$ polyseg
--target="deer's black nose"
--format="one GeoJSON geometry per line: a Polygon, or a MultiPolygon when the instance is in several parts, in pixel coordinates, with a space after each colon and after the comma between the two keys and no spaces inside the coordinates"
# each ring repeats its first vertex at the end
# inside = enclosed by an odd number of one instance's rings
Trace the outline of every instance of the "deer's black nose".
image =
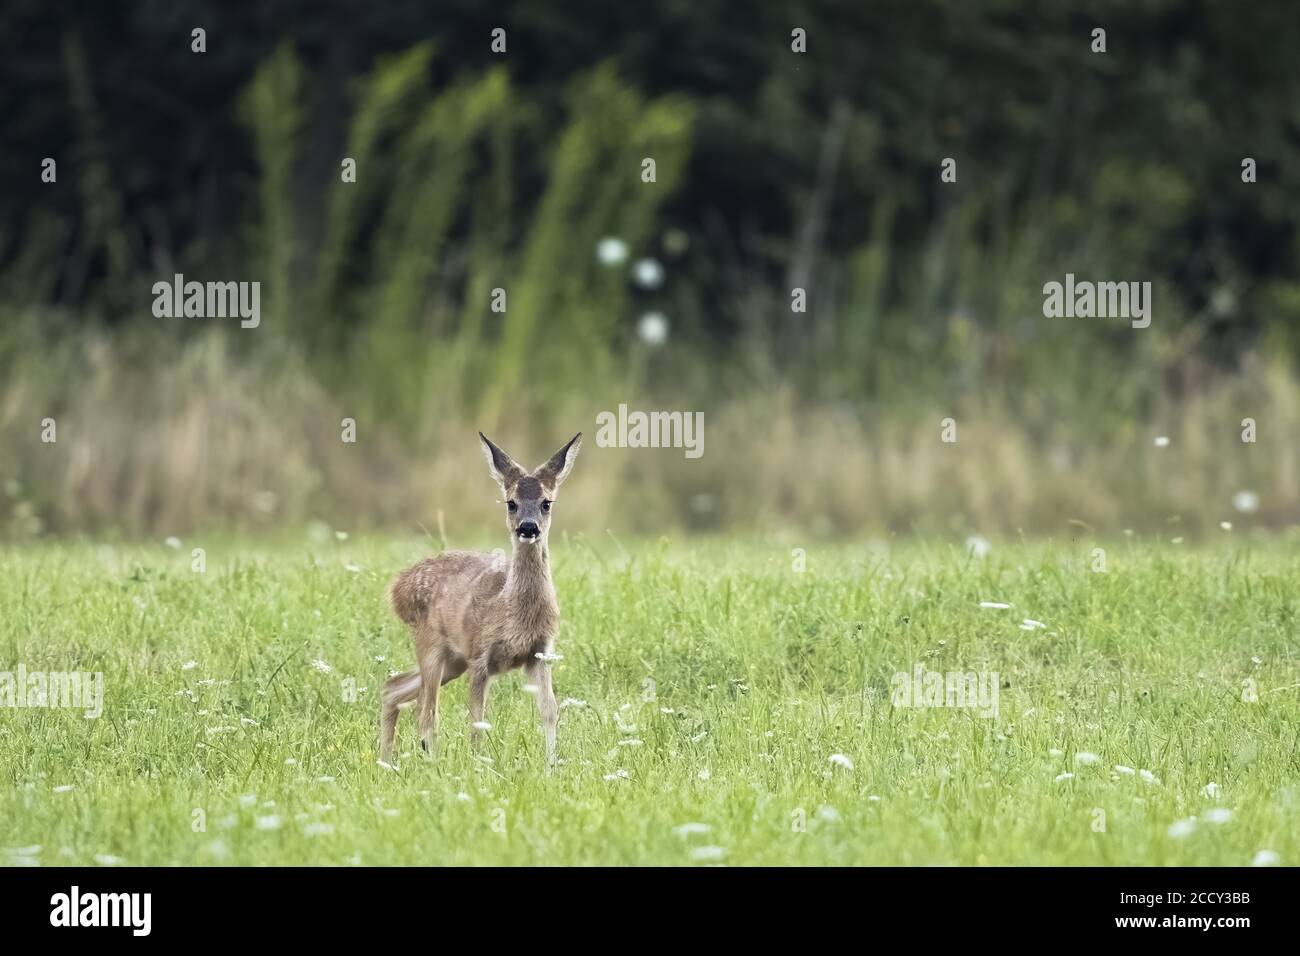
{"type": "Polygon", "coordinates": [[[535,537],[539,535],[539,527],[534,521],[525,521],[518,524],[517,533],[522,537],[535,537]]]}

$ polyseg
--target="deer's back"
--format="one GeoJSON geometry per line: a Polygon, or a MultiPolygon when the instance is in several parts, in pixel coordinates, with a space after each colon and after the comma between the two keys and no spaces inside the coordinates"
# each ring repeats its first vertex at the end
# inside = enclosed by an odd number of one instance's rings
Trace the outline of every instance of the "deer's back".
{"type": "Polygon", "coordinates": [[[458,609],[468,610],[475,605],[482,605],[501,593],[506,579],[505,558],[498,554],[461,551],[449,551],[434,557],[426,559],[399,573],[390,588],[391,603],[398,617],[412,626],[429,615],[430,609],[438,608],[444,613],[458,609]]]}

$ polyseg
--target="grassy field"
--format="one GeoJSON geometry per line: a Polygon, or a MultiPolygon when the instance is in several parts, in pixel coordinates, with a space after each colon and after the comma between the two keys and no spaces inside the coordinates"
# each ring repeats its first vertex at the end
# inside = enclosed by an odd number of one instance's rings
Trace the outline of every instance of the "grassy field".
{"type": "Polygon", "coordinates": [[[466,742],[464,680],[446,688],[441,755],[433,762],[419,754],[412,715],[403,714],[394,769],[376,763],[377,686],[413,661],[407,635],[383,602],[393,572],[432,549],[422,540],[343,537],[318,529],[317,538],[271,543],[199,540],[131,546],[58,542],[0,548],[0,670],[104,672],[103,716],[88,720],[76,709],[0,709],[0,862],[54,864],[1211,864],[1300,863],[1300,567],[1294,539],[1228,533],[1198,545],[1124,538],[1108,542],[998,543],[981,559],[952,546],[917,542],[827,546],[789,540],[631,542],[558,536],[551,547],[565,623],[559,644],[560,766],[546,773],[533,703],[517,673],[493,682],[487,746],[477,759],[466,742]],[[927,671],[997,673],[998,713],[892,706],[891,679],[921,664],[927,671]],[[206,548],[206,572],[192,571],[192,548],[206,548]],[[1105,547],[1105,574],[1093,570],[1096,546],[1105,547]]]}

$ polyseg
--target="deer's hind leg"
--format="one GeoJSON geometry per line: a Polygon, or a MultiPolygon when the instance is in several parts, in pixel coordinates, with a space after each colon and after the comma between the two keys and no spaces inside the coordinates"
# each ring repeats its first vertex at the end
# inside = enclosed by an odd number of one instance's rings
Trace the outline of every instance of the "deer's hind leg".
{"type": "Polygon", "coordinates": [[[408,671],[388,679],[385,683],[381,697],[381,714],[379,747],[381,760],[387,763],[391,758],[396,728],[401,706],[417,697],[420,691],[421,679],[419,671],[408,671]]]}
{"type": "Polygon", "coordinates": [[[419,730],[423,748],[432,754],[436,741],[439,721],[438,709],[440,688],[444,680],[446,650],[441,635],[436,634],[429,623],[420,624],[416,637],[417,653],[420,677],[419,698],[419,730]]]}
{"type": "MultiPolygon", "coordinates": [[[[456,658],[444,652],[442,659],[440,685],[445,685],[459,677],[466,671],[467,665],[463,659],[456,658]]],[[[433,695],[433,714],[432,733],[435,738],[438,732],[440,710],[438,709],[439,694],[436,689],[433,695]]],[[[430,749],[429,744],[422,740],[422,747],[427,753],[430,749]]]]}

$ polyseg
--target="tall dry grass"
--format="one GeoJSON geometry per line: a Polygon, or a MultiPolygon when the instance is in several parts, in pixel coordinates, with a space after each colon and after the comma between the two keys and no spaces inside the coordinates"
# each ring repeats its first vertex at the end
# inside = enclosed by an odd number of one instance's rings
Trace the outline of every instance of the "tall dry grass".
{"type": "Polygon", "coordinates": [[[239,334],[208,333],[184,340],[143,341],[135,334],[80,333],[60,340],[28,323],[29,336],[5,336],[0,383],[0,526],[11,536],[86,530],[162,536],[212,528],[266,529],[320,519],[341,527],[446,528],[453,537],[480,533],[499,520],[497,494],[481,463],[475,432],[481,427],[523,460],[540,460],[575,430],[588,434],[582,461],[564,495],[562,526],[574,530],[632,532],[795,529],[818,537],[915,531],[946,534],[1075,533],[1082,527],[1115,534],[1126,528],[1179,534],[1212,531],[1225,519],[1243,526],[1281,526],[1300,522],[1300,468],[1293,436],[1300,434],[1300,382],[1284,365],[1261,362],[1248,375],[1218,378],[1180,404],[1156,408],[1118,437],[1101,434],[1088,407],[1047,427],[997,392],[976,393],[951,406],[926,401],[837,403],[805,398],[792,385],[766,375],[712,390],[624,380],[575,383],[557,406],[538,411],[529,400],[527,379],[501,391],[502,412],[471,409],[460,399],[467,385],[451,374],[390,418],[353,409],[365,383],[317,380],[303,356],[283,347],[247,348],[239,334]],[[596,443],[596,415],[624,401],[635,408],[703,411],[704,456],[687,460],[683,450],[601,448],[596,443]],[[1258,511],[1242,515],[1232,501],[1243,490],[1259,496],[1258,511]],[[1240,441],[1242,417],[1257,420],[1258,442],[1240,441]],[[956,420],[957,442],[941,442],[941,419],[956,420]],[[356,418],[357,443],[343,442],[343,418],[356,418]],[[42,442],[42,420],[55,419],[56,442],[42,442]],[[43,352],[21,344],[48,340],[43,352]]]}

